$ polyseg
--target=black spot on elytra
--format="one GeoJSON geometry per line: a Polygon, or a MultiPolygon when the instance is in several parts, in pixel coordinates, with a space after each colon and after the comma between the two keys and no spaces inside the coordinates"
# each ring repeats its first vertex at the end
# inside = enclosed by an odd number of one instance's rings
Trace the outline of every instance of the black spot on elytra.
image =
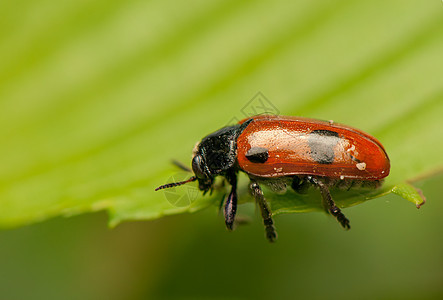
{"type": "Polygon", "coordinates": [[[339,134],[336,132],[328,130],[314,130],[309,134],[314,134],[322,136],[326,136],[339,137],[339,134]]]}
{"type": "Polygon", "coordinates": [[[247,151],[246,155],[245,155],[248,160],[254,163],[265,163],[267,160],[269,156],[268,149],[260,147],[253,147],[247,151]]]}
{"type": "Polygon", "coordinates": [[[335,155],[334,153],[334,149],[340,139],[338,133],[333,131],[327,130],[314,130],[309,134],[308,138],[308,142],[311,152],[310,154],[312,159],[321,164],[329,164],[333,163],[335,155]]]}

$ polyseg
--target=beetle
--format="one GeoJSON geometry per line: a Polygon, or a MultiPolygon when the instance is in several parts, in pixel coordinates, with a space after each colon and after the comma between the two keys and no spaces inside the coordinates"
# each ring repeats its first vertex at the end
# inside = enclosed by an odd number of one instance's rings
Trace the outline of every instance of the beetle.
{"type": "Polygon", "coordinates": [[[198,181],[198,188],[205,194],[214,188],[214,179],[218,176],[223,176],[232,188],[224,201],[224,216],[227,229],[232,231],[237,209],[237,178],[239,171],[246,173],[250,180],[249,189],[261,211],[267,239],[272,242],[276,240],[277,236],[270,208],[264,196],[261,184],[268,184],[275,188],[285,188],[289,186],[299,193],[305,193],[309,186],[315,186],[320,192],[325,211],[334,216],[344,229],[350,229],[350,222],[336,205],[330,194],[330,187],[349,189],[354,186],[364,186],[372,188],[378,188],[390,171],[390,160],[383,146],[377,139],[362,131],[352,127],[328,121],[300,117],[271,115],[257,115],[240,121],[238,124],[224,127],[203,138],[193,150],[192,167],[193,175],[188,180],[166,184],[158,187],[156,191],[177,186],[194,181],[198,181]]]}

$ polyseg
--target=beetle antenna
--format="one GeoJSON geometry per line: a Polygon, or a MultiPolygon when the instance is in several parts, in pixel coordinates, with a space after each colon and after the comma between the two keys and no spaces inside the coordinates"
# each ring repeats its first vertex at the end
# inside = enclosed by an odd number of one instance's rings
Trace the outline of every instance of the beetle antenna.
{"type": "Polygon", "coordinates": [[[197,180],[197,177],[195,176],[193,176],[188,179],[187,180],[178,182],[170,183],[157,187],[155,190],[156,191],[163,189],[170,188],[177,186],[179,186],[197,180]]]}
{"type": "Polygon", "coordinates": [[[172,160],[172,164],[173,164],[184,171],[192,173],[192,170],[179,161],[175,160],[172,160]]]}

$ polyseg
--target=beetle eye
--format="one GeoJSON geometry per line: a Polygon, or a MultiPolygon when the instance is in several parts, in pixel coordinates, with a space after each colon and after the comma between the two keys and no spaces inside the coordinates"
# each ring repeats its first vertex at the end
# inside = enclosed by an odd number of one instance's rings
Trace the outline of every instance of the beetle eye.
{"type": "Polygon", "coordinates": [[[198,178],[202,179],[206,178],[201,166],[202,164],[202,159],[201,155],[198,155],[198,154],[194,156],[192,163],[192,167],[193,171],[198,178]]]}

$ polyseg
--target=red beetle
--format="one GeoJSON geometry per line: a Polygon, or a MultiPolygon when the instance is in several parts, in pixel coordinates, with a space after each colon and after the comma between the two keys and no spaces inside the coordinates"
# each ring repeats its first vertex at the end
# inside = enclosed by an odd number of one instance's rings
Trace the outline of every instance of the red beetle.
{"type": "Polygon", "coordinates": [[[266,230],[266,236],[272,242],[277,238],[271,212],[259,184],[269,184],[285,188],[288,184],[297,192],[303,193],[312,184],[320,190],[325,208],[346,229],[350,228],[349,221],[335,204],[329,191],[330,187],[350,188],[357,182],[373,188],[379,187],[384,177],[389,176],[390,164],[388,156],[380,142],[373,137],[357,129],[336,123],[299,117],[264,115],[258,115],[241,121],[235,125],[225,127],[203,138],[193,151],[192,168],[195,175],[185,181],[172,183],[161,186],[155,190],[173,187],[197,180],[204,194],[213,188],[214,178],[222,175],[231,186],[231,191],[225,202],[224,212],[226,227],[232,231],[237,205],[237,171],[244,171],[250,178],[250,190],[260,208],[266,230]]]}

